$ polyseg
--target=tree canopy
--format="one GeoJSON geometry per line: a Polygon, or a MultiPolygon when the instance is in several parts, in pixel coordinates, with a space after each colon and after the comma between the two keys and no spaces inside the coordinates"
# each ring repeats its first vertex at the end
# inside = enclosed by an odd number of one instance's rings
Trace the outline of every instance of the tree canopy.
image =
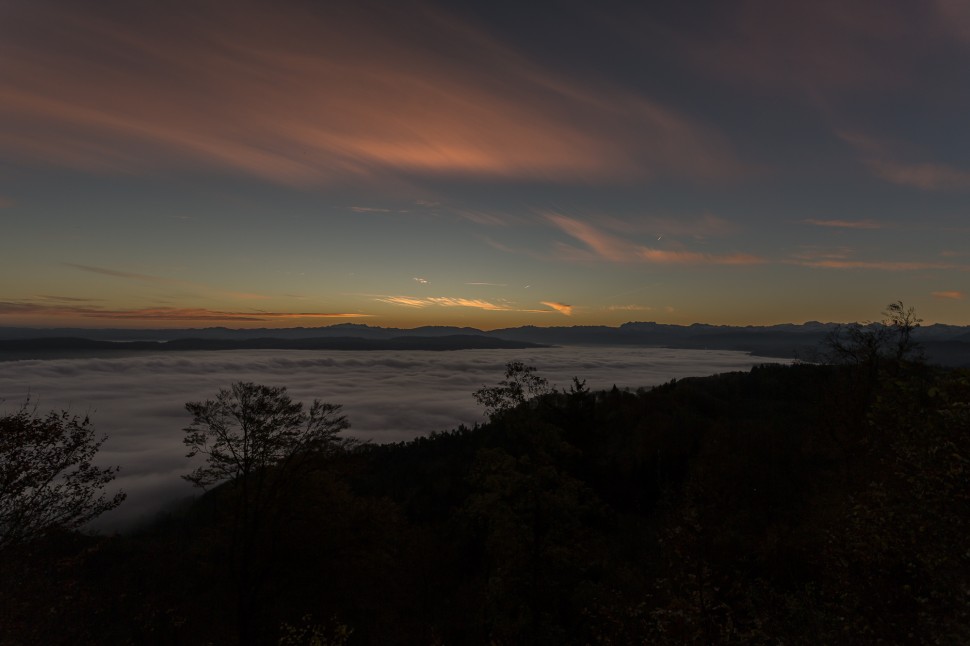
{"type": "Polygon", "coordinates": [[[187,456],[206,455],[206,462],[184,478],[202,488],[227,480],[234,480],[270,466],[294,462],[310,454],[330,451],[339,444],[337,433],[349,427],[346,417],[340,414],[340,406],[314,401],[307,411],[301,402],[293,402],[283,387],[271,387],[248,382],[238,382],[226,389],[220,390],[215,399],[187,403],[186,408],[193,416],[193,423],[185,429],[184,443],[189,449],[187,456]]]}
{"type": "Polygon", "coordinates": [[[119,468],[95,466],[92,461],[106,438],[97,438],[89,418],[53,411],[40,417],[27,401],[17,412],[0,417],[0,548],[32,540],[55,528],[72,529],[78,528],[103,513],[118,506],[126,497],[125,493],[105,494],[105,488],[113,479],[119,468]]]}
{"type": "Polygon", "coordinates": [[[486,415],[490,418],[514,408],[533,398],[552,392],[547,379],[538,375],[534,366],[526,366],[523,362],[514,361],[506,364],[505,379],[495,386],[484,386],[473,394],[477,402],[485,408],[486,415]]]}

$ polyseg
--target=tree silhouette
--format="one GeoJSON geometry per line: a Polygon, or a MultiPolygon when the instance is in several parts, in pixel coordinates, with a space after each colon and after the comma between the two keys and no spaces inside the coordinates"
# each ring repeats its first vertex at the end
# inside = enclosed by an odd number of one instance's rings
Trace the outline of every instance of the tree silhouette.
{"type": "Polygon", "coordinates": [[[917,318],[914,307],[906,307],[902,301],[897,301],[888,305],[883,314],[883,319],[880,323],[854,324],[837,327],[827,335],[824,344],[826,350],[823,357],[830,363],[868,366],[876,370],[883,361],[894,361],[917,360],[921,358],[920,346],[913,338],[913,333],[920,325],[923,319],[917,318]]]}
{"type": "Polygon", "coordinates": [[[106,438],[97,438],[88,417],[71,416],[67,411],[51,412],[40,418],[27,401],[18,412],[0,417],[0,549],[35,539],[55,528],[74,529],[82,526],[99,515],[118,506],[127,497],[122,491],[108,497],[103,490],[113,479],[118,468],[104,468],[93,465],[91,461],[106,438]]]}
{"type": "Polygon", "coordinates": [[[226,481],[230,484],[230,554],[237,591],[237,622],[240,644],[260,641],[254,630],[256,603],[263,577],[272,562],[277,526],[274,521],[292,500],[294,486],[311,466],[321,458],[340,451],[352,442],[337,437],[349,424],[337,405],[321,403],[318,399],[306,411],[302,403],[292,401],[284,387],[270,387],[249,382],[238,382],[220,391],[214,400],[186,403],[186,408],[193,416],[193,423],[184,429],[183,443],[190,449],[186,457],[205,456],[207,461],[183,478],[202,488],[226,481]]]}
{"type": "Polygon", "coordinates": [[[307,412],[301,402],[292,402],[284,387],[269,387],[248,382],[237,382],[227,389],[222,389],[214,400],[187,403],[186,408],[193,416],[193,423],[185,429],[184,443],[189,449],[188,457],[204,454],[207,462],[183,478],[202,488],[227,480],[237,481],[245,488],[254,474],[273,466],[291,468],[306,457],[331,451],[340,445],[336,435],[350,426],[337,405],[327,404],[315,400],[307,412]]]}
{"type": "Polygon", "coordinates": [[[473,394],[477,402],[484,407],[487,417],[493,418],[520,405],[533,398],[552,392],[547,380],[537,375],[535,366],[526,366],[523,362],[515,361],[506,364],[505,379],[496,386],[490,387],[484,386],[473,394]]]}

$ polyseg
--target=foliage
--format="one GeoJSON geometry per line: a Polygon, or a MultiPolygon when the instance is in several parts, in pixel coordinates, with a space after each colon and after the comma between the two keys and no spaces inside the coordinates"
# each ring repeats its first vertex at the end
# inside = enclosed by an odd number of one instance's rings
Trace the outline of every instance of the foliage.
{"type": "Polygon", "coordinates": [[[239,382],[219,392],[214,400],[187,403],[186,408],[193,416],[193,423],[185,429],[184,444],[189,448],[188,457],[204,454],[207,461],[184,478],[202,488],[227,480],[230,486],[226,508],[229,512],[228,554],[236,595],[237,617],[237,637],[240,643],[257,643],[266,640],[258,624],[258,601],[265,593],[264,579],[280,554],[275,548],[282,519],[295,499],[296,489],[309,467],[321,458],[329,457],[350,444],[337,435],[350,426],[345,417],[339,414],[340,406],[314,401],[307,411],[301,402],[293,402],[284,388],[239,382]]]}
{"type": "Polygon", "coordinates": [[[103,490],[113,479],[119,468],[102,468],[91,463],[105,439],[97,437],[88,417],[81,418],[63,411],[39,416],[27,401],[18,412],[0,417],[0,548],[33,540],[54,529],[73,529],[82,526],[99,515],[118,506],[126,497],[121,491],[109,497],[103,490]]]}
{"type": "Polygon", "coordinates": [[[294,625],[284,621],[280,628],[279,646],[345,646],[353,633],[353,629],[339,622],[334,617],[332,621],[333,627],[329,628],[314,621],[313,616],[308,614],[303,616],[299,624],[294,625]]]}
{"type": "Polygon", "coordinates": [[[442,644],[741,644],[970,643],[970,611],[965,598],[970,569],[965,540],[970,530],[970,373],[914,365],[904,329],[918,322],[901,306],[897,339],[880,347],[877,381],[857,389],[869,371],[854,365],[766,365],[744,372],[678,380],[649,390],[590,392],[578,381],[566,392],[541,391],[530,401],[528,384],[510,384],[535,372],[513,365],[491,401],[502,403],[488,422],[399,444],[368,445],[357,451],[328,450],[326,460],[289,463],[319,466],[290,481],[285,459],[217,488],[191,506],[186,515],[148,529],[140,536],[54,544],[34,562],[0,558],[0,621],[15,643],[93,642],[116,643],[236,643],[246,636],[235,612],[254,618],[253,643],[442,644]],[[231,523],[248,481],[249,495],[262,480],[265,504],[242,526],[231,523]],[[225,567],[249,562],[231,578],[225,567]]]}
{"type": "Polygon", "coordinates": [[[913,333],[920,325],[923,319],[917,318],[914,307],[906,307],[901,300],[888,305],[883,314],[883,319],[880,323],[854,324],[837,327],[828,334],[824,342],[825,349],[824,357],[829,363],[877,367],[881,363],[887,361],[901,362],[907,360],[920,360],[922,356],[920,346],[913,338],[913,333]]]}
{"type": "Polygon", "coordinates": [[[536,368],[532,366],[527,366],[520,361],[506,363],[505,379],[496,386],[484,386],[473,394],[477,402],[485,408],[486,415],[491,418],[511,410],[527,401],[545,394],[552,392],[547,379],[536,374],[536,368]]]}
{"type": "Polygon", "coordinates": [[[187,457],[192,458],[199,454],[206,455],[206,463],[184,477],[195,485],[203,488],[222,481],[242,478],[275,465],[287,466],[311,455],[330,452],[341,445],[336,434],[350,426],[337,405],[325,404],[316,399],[307,412],[301,402],[292,402],[284,387],[269,387],[248,382],[237,382],[227,389],[221,389],[214,400],[186,403],[186,408],[193,416],[193,423],[185,429],[184,443],[189,449],[187,457]]]}

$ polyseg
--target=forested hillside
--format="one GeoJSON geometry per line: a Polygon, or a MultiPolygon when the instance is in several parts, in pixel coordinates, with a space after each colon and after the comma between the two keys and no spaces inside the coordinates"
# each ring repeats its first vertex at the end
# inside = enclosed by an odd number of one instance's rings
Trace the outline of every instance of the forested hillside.
{"type": "Polygon", "coordinates": [[[93,537],[63,530],[0,552],[0,642],[7,644],[344,644],[749,644],[970,643],[967,584],[970,579],[970,373],[929,367],[917,361],[862,358],[839,365],[761,366],[750,371],[675,381],[650,390],[589,392],[579,380],[566,392],[553,392],[527,367],[511,364],[505,381],[476,394],[491,413],[490,422],[395,445],[355,445],[329,436],[294,460],[250,470],[131,536],[93,537]]]}

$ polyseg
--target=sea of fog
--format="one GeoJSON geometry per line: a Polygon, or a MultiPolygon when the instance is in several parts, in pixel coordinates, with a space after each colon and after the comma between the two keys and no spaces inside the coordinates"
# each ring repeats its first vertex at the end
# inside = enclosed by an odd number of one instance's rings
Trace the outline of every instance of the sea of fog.
{"type": "Polygon", "coordinates": [[[12,412],[28,397],[42,412],[54,409],[90,416],[98,433],[107,435],[98,462],[122,467],[115,483],[129,495],[120,507],[96,520],[94,528],[110,531],[127,527],[196,492],[180,476],[192,470],[182,442],[182,429],[192,421],[183,404],[213,398],[219,389],[239,380],[286,387],[292,399],[309,402],[315,399],[341,405],[351,424],[348,435],[372,442],[396,442],[482,420],[482,412],[471,394],[480,387],[502,381],[506,362],[520,361],[533,366],[556,387],[568,387],[574,376],[585,379],[591,389],[650,387],[678,378],[749,369],[753,365],[786,361],[752,356],[742,352],[622,347],[559,347],[523,350],[397,351],[233,351],[172,353],[126,357],[11,361],[0,364],[0,412],[12,412]]]}

